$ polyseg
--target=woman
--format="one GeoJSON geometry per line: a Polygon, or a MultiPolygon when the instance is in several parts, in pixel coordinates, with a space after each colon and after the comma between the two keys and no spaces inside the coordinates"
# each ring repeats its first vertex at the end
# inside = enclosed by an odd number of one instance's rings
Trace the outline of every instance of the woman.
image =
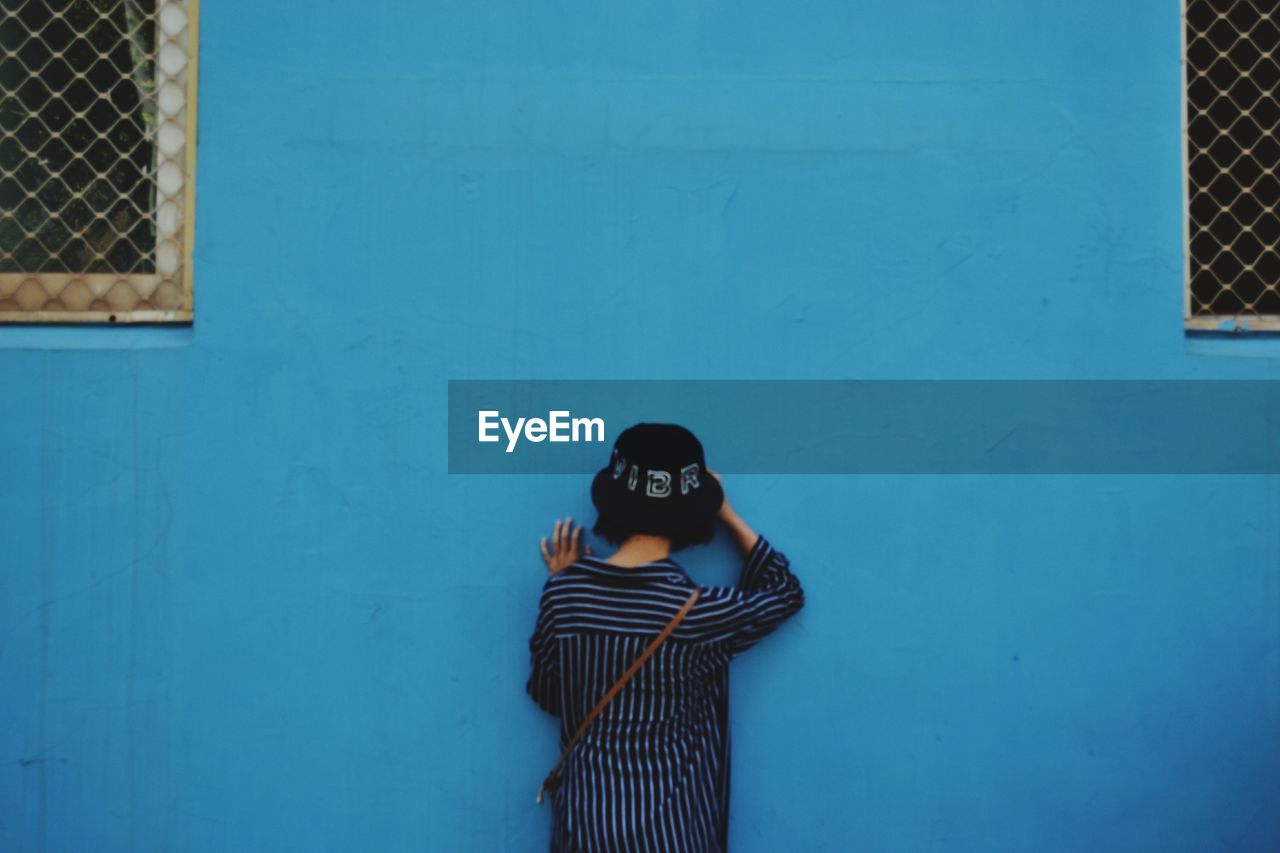
{"type": "Polygon", "coordinates": [[[725,498],[720,478],[706,469],[702,447],[690,431],[676,425],[641,423],[618,435],[609,465],[594,477],[591,494],[599,516],[593,530],[619,547],[605,559],[580,550],[582,527],[556,521],[549,548],[545,536],[539,544],[549,571],[530,645],[532,668],[526,690],[543,709],[560,718],[560,745],[565,748],[595,704],[672,620],[696,588],[699,595],[675,629],[568,750],[553,793],[551,851],[723,851],[727,849],[729,778],[728,666],[733,657],[753,645],[803,606],[804,594],[785,557],[743,521],[725,498]],[[746,558],[737,587],[698,587],[669,554],[712,538],[717,520],[724,523],[746,558]]]}

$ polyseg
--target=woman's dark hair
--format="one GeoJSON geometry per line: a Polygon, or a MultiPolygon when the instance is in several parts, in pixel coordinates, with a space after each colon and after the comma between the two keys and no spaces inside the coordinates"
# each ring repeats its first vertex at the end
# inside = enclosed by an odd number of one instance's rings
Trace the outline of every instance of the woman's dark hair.
{"type": "Polygon", "coordinates": [[[671,551],[677,551],[693,545],[704,544],[711,541],[714,536],[717,518],[715,514],[685,519],[666,525],[642,525],[634,523],[628,518],[600,513],[592,528],[593,532],[615,545],[619,545],[631,536],[638,534],[647,534],[663,536],[671,541],[671,551]]]}

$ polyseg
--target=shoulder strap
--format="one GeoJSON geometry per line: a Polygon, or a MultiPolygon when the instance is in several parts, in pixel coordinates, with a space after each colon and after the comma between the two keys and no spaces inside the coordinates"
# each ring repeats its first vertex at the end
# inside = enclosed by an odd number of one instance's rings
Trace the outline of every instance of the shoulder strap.
{"type": "Polygon", "coordinates": [[[541,803],[545,789],[549,790],[556,784],[555,779],[569,752],[580,739],[593,721],[658,648],[671,634],[691,609],[699,598],[700,590],[696,588],[669,622],[621,677],[612,686],[589,712],[565,748],[558,762],[544,780],[538,791],[537,802],[541,803]]]}

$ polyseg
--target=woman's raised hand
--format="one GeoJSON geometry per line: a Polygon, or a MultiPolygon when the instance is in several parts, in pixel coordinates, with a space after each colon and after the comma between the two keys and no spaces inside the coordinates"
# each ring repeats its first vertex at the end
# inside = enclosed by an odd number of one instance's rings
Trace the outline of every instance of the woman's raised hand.
{"type": "MultiPolygon", "coordinates": [[[[554,574],[578,560],[582,529],[581,525],[574,529],[571,517],[563,520],[557,519],[553,527],[551,550],[549,551],[546,536],[540,538],[540,550],[550,574],[554,574]]],[[[590,546],[586,545],[582,553],[588,555],[592,554],[590,546]]]]}
{"type": "MultiPolygon", "coordinates": [[[[727,527],[743,553],[750,552],[756,541],[758,535],[737,513],[726,496],[718,512],[718,517],[727,527]]],[[[721,484],[722,492],[724,488],[722,478],[718,473],[707,469],[710,474],[721,484]]]]}
{"type": "Polygon", "coordinates": [[[727,522],[734,513],[733,509],[724,490],[723,478],[716,472],[708,468],[707,473],[714,477],[721,486],[721,490],[725,495],[724,499],[719,509],[717,514],[720,519],[727,522]]]}

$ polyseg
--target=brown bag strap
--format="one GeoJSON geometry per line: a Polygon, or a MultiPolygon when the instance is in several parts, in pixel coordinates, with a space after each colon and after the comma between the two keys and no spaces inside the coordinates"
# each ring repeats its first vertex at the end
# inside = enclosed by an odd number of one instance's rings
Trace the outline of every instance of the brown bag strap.
{"type": "Polygon", "coordinates": [[[638,658],[597,703],[588,714],[565,748],[558,762],[544,780],[539,789],[536,802],[541,803],[545,791],[555,787],[555,779],[569,752],[580,739],[593,721],[658,648],[671,634],[684,618],[699,598],[700,590],[696,588],[669,622],[638,658]]]}

